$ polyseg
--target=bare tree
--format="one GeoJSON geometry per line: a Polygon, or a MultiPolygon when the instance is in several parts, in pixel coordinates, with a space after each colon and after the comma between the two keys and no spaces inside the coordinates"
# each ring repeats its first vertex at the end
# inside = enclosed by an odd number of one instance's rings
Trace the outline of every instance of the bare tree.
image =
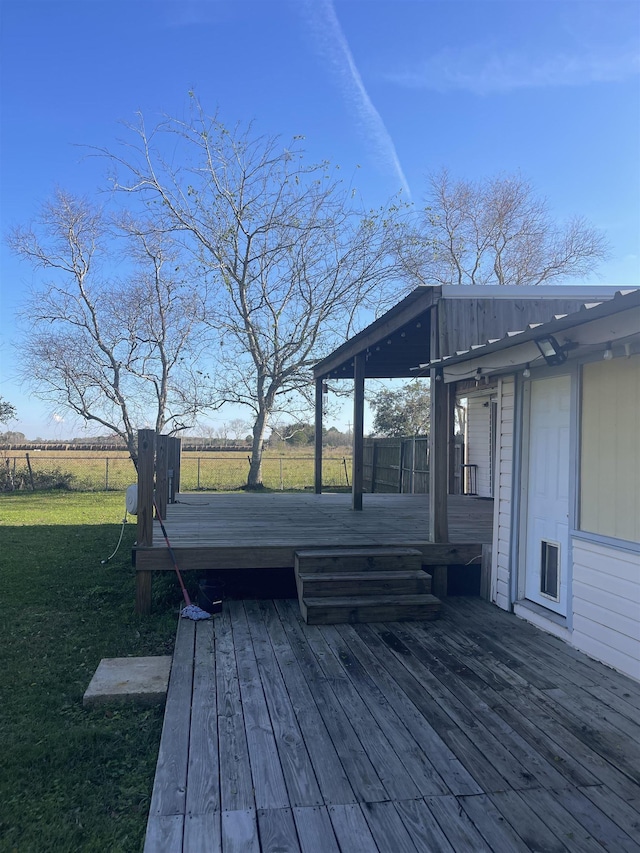
{"type": "Polygon", "coordinates": [[[243,440],[250,430],[252,425],[240,418],[233,418],[229,424],[229,431],[232,438],[237,441],[242,439],[243,440]]]}
{"type": "Polygon", "coordinates": [[[180,234],[209,282],[208,321],[220,338],[215,352],[219,395],[226,402],[247,407],[252,413],[253,437],[248,487],[262,486],[262,445],[271,416],[292,406],[309,391],[310,365],[349,334],[360,312],[382,296],[393,272],[385,243],[388,221],[394,210],[362,212],[348,187],[344,187],[326,163],[305,165],[299,137],[287,148],[277,138],[254,136],[251,126],[230,131],[215,117],[208,116],[194,97],[188,120],[168,118],[148,132],[142,118],[132,127],[133,140],[117,153],[104,151],[116,169],[114,186],[143,200],[158,229],[180,234]]]}
{"type": "Polygon", "coordinates": [[[212,400],[203,393],[203,376],[197,371],[205,341],[201,296],[186,284],[179,270],[179,251],[170,236],[125,216],[115,228],[102,211],[88,202],[59,190],[44,206],[35,226],[14,229],[9,238],[10,247],[44,275],[28,298],[23,314],[30,327],[23,347],[22,376],[41,398],[69,409],[85,421],[102,425],[123,439],[135,463],[137,428],[147,426],[172,433],[182,429],[212,400]],[[120,258],[121,278],[113,276],[120,242],[123,248],[120,258]]]}
{"type": "Polygon", "coordinates": [[[588,276],[608,254],[608,245],[604,235],[579,216],[564,224],[556,223],[550,214],[546,200],[537,196],[530,183],[518,175],[499,176],[479,182],[452,179],[447,169],[430,176],[425,209],[397,230],[397,253],[405,273],[422,283],[461,284],[535,285],[588,276]]]}

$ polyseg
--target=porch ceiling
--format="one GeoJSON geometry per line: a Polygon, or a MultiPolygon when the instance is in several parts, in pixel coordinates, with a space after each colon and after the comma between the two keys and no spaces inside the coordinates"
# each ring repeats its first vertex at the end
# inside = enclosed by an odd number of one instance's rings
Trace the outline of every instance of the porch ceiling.
{"type": "Polygon", "coordinates": [[[354,379],[354,357],[361,353],[365,354],[365,377],[370,378],[409,378],[416,375],[412,368],[430,358],[431,310],[439,296],[440,287],[426,287],[417,289],[377,320],[314,366],[314,379],[354,379]]]}
{"type": "MultiPolygon", "coordinates": [[[[585,307],[585,303],[617,301],[614,288],[577,288],[572,286],[544,287],[465,287],[424,285],[417,288],[386,313],[314,366],[314,380],[354,379],[354,357],[365,354],[365,378],[414,378],[418,365],[427,367],[433,358],[445,355],[452,365],[458,351],[486,344],[488,340],[507,338],[506,344],[499,340],[497,348],[509,346],[509,337],[538,324],[574,322],[565,318],[585,307]],[[434,341],[439,351],[432,354],[431,348],[434,341]]],[[[605,305],[593,310],[595,314],[611,310],[605,305]]]]}

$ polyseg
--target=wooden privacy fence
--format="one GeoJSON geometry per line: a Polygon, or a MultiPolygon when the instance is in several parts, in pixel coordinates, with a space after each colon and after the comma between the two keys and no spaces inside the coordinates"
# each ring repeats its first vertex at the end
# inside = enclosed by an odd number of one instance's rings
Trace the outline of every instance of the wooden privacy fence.
{"type": "MultiPolygon", "coordinates": [[[[425,494],[429,492],[429,436],[413,437],[364,438],[364,489],[371,493],[406,493],[425,494]]],[[[454,448],[454,495],[461,492],[461,469],[464,452],[462,436],[456,436],[454,448]]]]}
{"type": "Polygon", "coordinates": [[[138,431],[138,464],[137,537],[138,545],[150,547],[153,543],[153,531],[154,501],[161,519],[166,518],[167,503],[175,503],[175,497],[180,487],[181,439],[157,434],[154,430],[146,429],[138,431]]]}

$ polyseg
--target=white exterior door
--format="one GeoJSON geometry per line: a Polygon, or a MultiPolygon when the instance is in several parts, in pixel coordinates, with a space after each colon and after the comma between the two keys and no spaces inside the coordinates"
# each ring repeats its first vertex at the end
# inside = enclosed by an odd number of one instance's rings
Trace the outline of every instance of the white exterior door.
{"type": "Polygon", "coordinates": [[[567,614],[568,553],[569,541],[570,405],[571,377],[567,375],[531,381],[529,436],[529,447],[525,530],[525,598],[564,616],[567,614]]]}

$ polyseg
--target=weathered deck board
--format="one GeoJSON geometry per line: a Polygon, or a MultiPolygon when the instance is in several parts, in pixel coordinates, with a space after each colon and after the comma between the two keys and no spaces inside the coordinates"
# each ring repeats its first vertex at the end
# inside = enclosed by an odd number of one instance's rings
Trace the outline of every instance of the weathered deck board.
{"type": "Polygon", "coordinates": [[[323,807],[294,808],[293,812],[300,845],[302,853],[316,853],[321,850],[325,853],[340,853],[328,813],[327,808],[323,807]]]}
{"type": "Polygon", "coordinates": [[[274,653],[269,642],[258,612],[247,608],[247,613],[254,651],[260,674],[288,792],[291,803],[295,806],[313,806],[322,804],[324,801],[312,762],[280,669],[274,653]]]}
{"type": "Polygon", "coordinates": [[[218,722],[220,769],[221,805],[225,811],[242,813],[251,810],[255,804],[243,709],[229,612],[225,610],[217,621],[216,632],[216,666],[218,689],[218,722]]]}
{"type": "MultiPolygon", "coordinates": [[[[191,739],[187,771],[189,782],[186,795],[186,810],[188,815],[206,815],[217,811],[219,799],[219,764],[217,718],[217,701],[213,622],[208,622],[197,631],[195,653],[192,704],[191,739]]],[[[189,832],[195,832],[194,823],[189,832]]]]}
{"type": "Polygon", "coordinates": [[[565,655],[536,628],[477,599],[452,599],[445,605],[440,622],[326,626],[306,626],[293,602],[233,601],[210,623],[181,622],[145,847],[146,853],[250,853],[277,849],[297,853],[456,851],[515,853],[526,850],[640,853],[640,798],[635,751],[640,740],[640,718],[631,713],[640,686],[580,654],[565,655]]]}
{"type": "MultiPolygon", "coordinates": [[[[428,520],[429,495],[367,494],[363,512],[352,511],[349,494],[276,493],[262,494],[240,493],[179,495],[177,503],[168,505],[165,524],[178,565],[183,570],[289,569],[294,567],[296,551],[333,548],[361,549],[399,547],[418,550],[422,555],[422,564],[432,566],[439,596],[445,595],[448,566],[473,566],[469,571],[479,571],[483,546],[492,539],[493,502],[466,496],[449,496],[450,543],[434,543],[429,541],[428,520]]],[[[136,571],[136,608],[138,613],[149,613],[151,608],[151,580],[153,571],[174,571],[174,565],[157,520],[153,529],[153,545],[137,546],[134,552],[136,571]]]]}
{"type": "Polygon", "coordinates": [[[150,813],[155,816],[170,816],[180,814],[184,815],[186,808],[186,786],[191,716],[195,639],[195,623],[180,620],[170,677],[156,776],[159,782],[154,788],[150,809],[150,813]]]}
{"type": "MultiPolygon", "coordinates": [[[[526,670],[519,662],[525,658],[530,662],[526,668],[532,680],[525,702],[521,690],[505,690],[502,694],[522,716],[530,716],[526,713],[528,706],[537,710],[535,719],[544,721],[544,730],[561,746],[570,748],[570,752],[600,781],[607,785],[625,799],[630,799],[636,791],[640,779],[639,738],[628,736],[633,729],[628,729],[625,735],[613,727],[607,719],[608,708],[604,705],[597,716],[586,714],[581,706],[580,697],[569,703],[564,692],[557,693],[556,683],[566,684],[566,672],[576,659],[572,656],[550,656],[541,667],[545,685],[541,687],[535,661],[542,659],[547,635],[527,625],[518,633],[518,643],[509,642],[507,652],[504,643],[496,639],[495,621],[479,623],[474,612],[476,637],[504,662],[512,660],[521,675],[526,670]]],[[[585,686],[596,682],[601,672],[603,678],[610,674],[622,683],[630,693],[635,693],[639,687],[636,683],[605,667],[596,668],[583,654],[578,660],[584,665],[590,664],[590,677],[585,679],[585,686]]],[[[590,704],[591,694],[585,693],[585,703],[590,704]]]]}
{"type": "Polygon", "coordinates": [[[281,622],[272,605],[260,601],[259,607],[277,659],[281,667],[296,714],[319,777],[320,773],[316,760],[322,758],[323,777],[331,785],[330,789],[325,786],[325,801],[330,803],[351,801],[351,790],[357,800],[386,799],[386,793],[373,767],[368,759],[349,722],[336,701],[333,692],[324,689],[325,680],[317,666],[313,669],[308,669],[308,661],[301,662],[287,639],[281,622]],[[335,778],[337,768],[342,768],[345,777],[335,778]]]}
{"type": "MultiPolygon", "coordinates": [[[[388,796],[394,799],[406,799],[420,797],[420,792],[407,772],[402,760],[385,737],[355,688],[345,675],[337,661],[332,666],[333,655],[317,632],[305,632],[295,618],[295,613],[282,609],[284,617],[282,621],[294,651],[306,675],[310,676],[309,685],[314,689],[318,676],[318,664],[322,675],[331,685],[331,692],[335,698],[327,710],[345,725],[345,719],[354,725],[347,730],[350,736],[352,731],[358,753],[363,750],[388,796]],[[356,732],[367,732],[367,737],[359,741],[356,732]]],[[[344,755],[344,742],[337,743],[334,738],[339,755],[344,755]]],[[[367,796],[366,801],[371,802],[372,798],[367,796]]],[[[318,698],[319,692],[314,694],[318,698]]]]}
{"type": "MultiPolygon", "coordinates": [[[[223,853],[261,853],[256,813],[254,809],[232,811],[228,810],[223,811],[221,817],[221,844],[223,853]]],[[[190,853],[191,848],[184,847],[185,853],[190,853]]],[[[195,847],[192,853],[198,853],[199,848],[195,847]]]]}
{"type": "Polygon", "coordinates": [[[417,849],[427,851],[431,853],[456,853],[429,808],[426,802],[423,798],[422,800],[407,800],[398,802],[394,804],[417,849]]]}
{"type": "Polygon", "coordinates": [[[420,708],[415,705],[394,679],[392,674],[378,660],[353,626],[341,625],[338,629],[348,649],[379,686],[385,699],[427,756],[450,792],[457,794],[482,793],[482,788],[478,785],[469,771],[446,744],[430,724],[425,726],[425,718],[420,708]]]}
{"type": "MultiPolygon", "coordinates": [[[[362,705],[375,720],[388,744],[402,760],[403,767],[412,779],[418,790],[420,796],[449,793],[449,789],[429,759],[428,755],[421,747],[387,700],[384,693],[359,662],[350,652],[333,626],[323,627],[322,635],[335,658],[348,673],[348,677],[344,690],[351,689],[359,698],[362,705]]],[[[362,721],[366,721],[366,717],[363,710],[362,721]]],[[[321,665],[325,666],[323,657],[321,665]]]]}
{"type": "Polygon", "coordinates": [[[329,806],[329,813],[332,825],[341,850],[348,850],[352,853],[370,853],[377,848],[359,804],[347,804],[329,806]]]}
{"type": "MultiPolygon", "coordinates": [[[[428,495],[366,495],[363,512],[353,512],[348,494],[203,494],[180,494],[178,503],[167,506],[166,528],[179,563],[184,568],[260,568],[294,566],[294,551],[312,548],[343,547],[363,548],[390,546],[424,549],[430,546],[428,532],[428,495]]],[[[461,564],[481,555],[477,544],[491,542],[493,503],[464,496],[450,496],[450,541],[459,545],[459,556],[446,556],[451,546],[434,546],[434,558],[446,563],[458,560],[461,564]]],[[[136,567],[144,569],[172,569],[161,530],[155,522],[152,548],[137,548],[136,567]]]]}
{"type": "Polygon", "coordinates": [[[233,641],[235,649],[246,735],[248,744],[255,798],[257,807],[262,810],[270,810],[288,808],[290,804],[266,701],[263,690],[244,611],[240,602],[231,602],[230,607],[233,630],[233,641]]]}
{"type": "MultiPolygon", "coordinates": [[[[509,755],[516,759],[519,766],[519,771],[530,784],[525,784],[524,788],[540,785],[547,787],[562,785],[565,781],[559,771],[532,748],[523,737],[498,715],[484,702],[478,702],[478,693],[473,691],[482,688],[480,680],[476,678],[469,679],[469,671],[465,672],[463,664],[446,653],[440,655],[432,653],[422,641],[424,637],[421,633],[405,630],[404,626],[395,629],[396,635],[412,648],[414,654],[442,686],[442,690],[453,695],[460,704],[471,716],[467,718],[466,725],[469,729],[478,724],[491,736],[499,741],[508,751],[509,755]]],[[[516,780],[514,788],[522,788],[522,780],[516,780]]]]}

